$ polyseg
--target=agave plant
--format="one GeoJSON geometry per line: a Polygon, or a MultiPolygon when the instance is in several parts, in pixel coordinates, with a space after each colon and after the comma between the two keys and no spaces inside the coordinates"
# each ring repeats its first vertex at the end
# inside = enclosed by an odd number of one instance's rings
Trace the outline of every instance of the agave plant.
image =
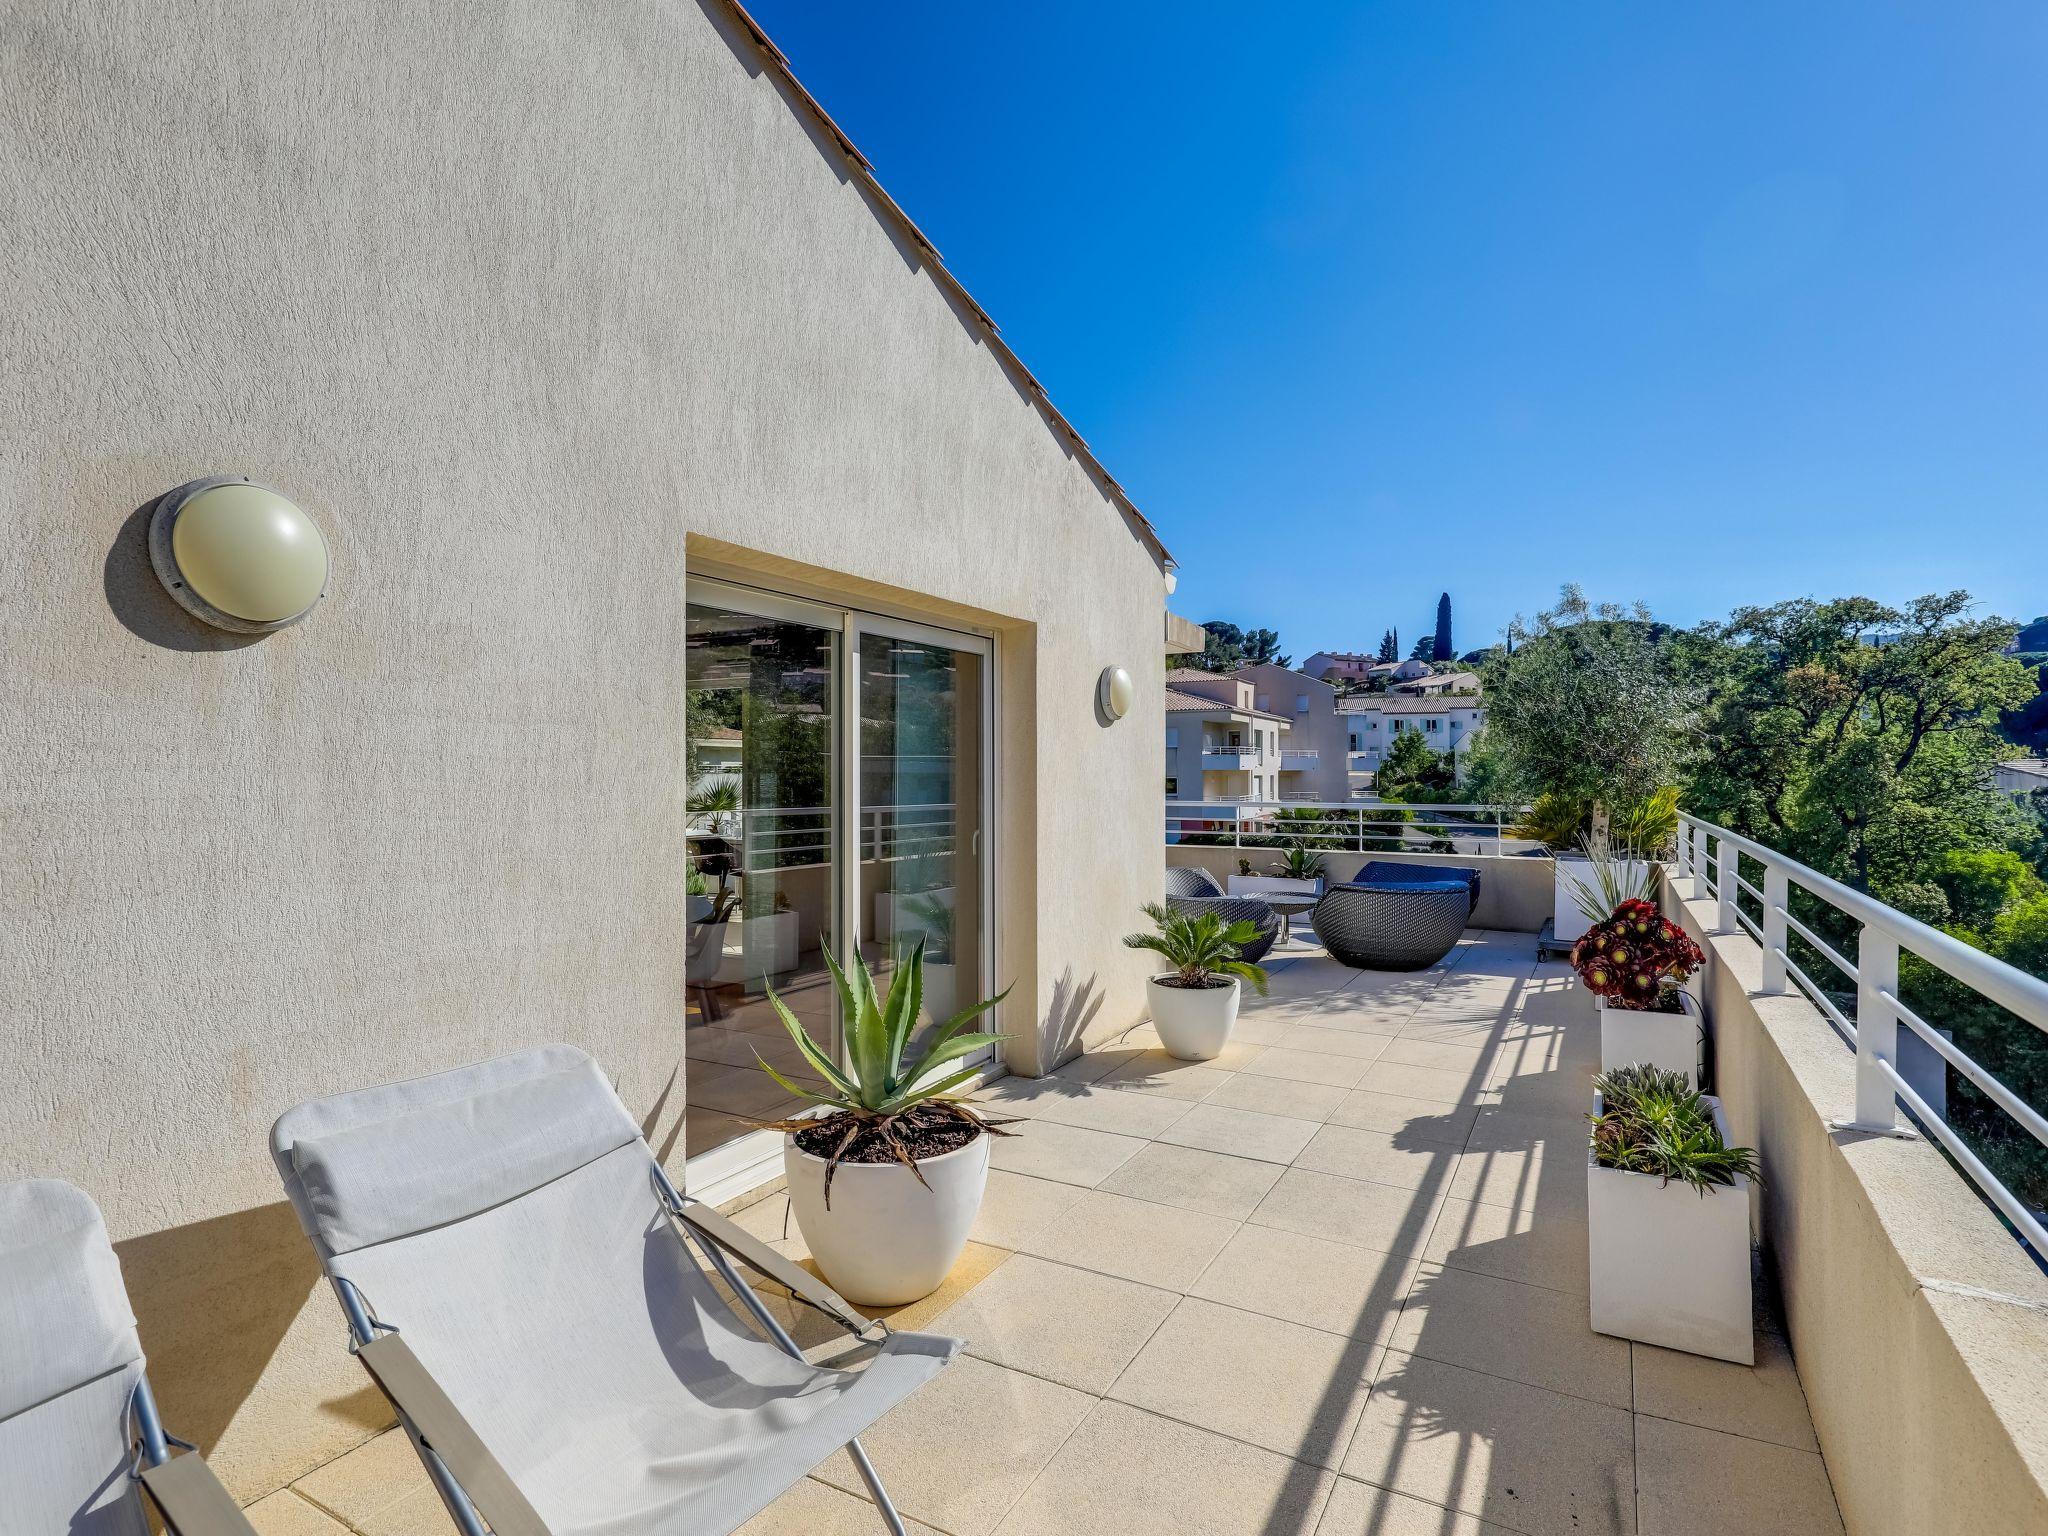
{"type": "Polygon", "coordinates": [[[764,1126],[828,1144],[824,1194],[828,1210],[832,1178],[841,1161],[872,1146],[910,1169],[922,1185],[927,1183],[903,1137],[908,1132],[968,1129],[969,1133],[1007,1134],[998,1127],[1009,1122],[988,1120],[952,1094],[979,1074],[973,1067],[942,1073],[938,1070],[1004,1038],[1001,1034],[967,1030],[969,1022],[999,1004],[1010,990],[961,1010],[934,1030],[921,1050],[911,1052],[912,1037],[923,1002],[924,941],[920,939],[899,964],[886,996],[879,994],[865,961],[856,955],[851,979],[827,949],[824,955],[837,991],[848,1061],[843,1068],[809,1033],[773,989],[766,994],[806,1063],[821,1081],[812,1087],[799,1086],[755,1053],[763,1070],[788,1093],[824,1107],[826,1112],[768,1122],[764,1126]]]}
{"type": "Polygon", "coordinates": [[[1321,854],[1308,847],[1296,846],[1286,850],[1280,862],[1280,874],[1287,879],[1314,880],[1322,877],[1325,867],[1325,860],[1321,854]]]}
{"type": "Polygon", "coordinates": [[[1589,1117],[1594,1157],[1599,1166],[1655,1176],[1666,1182],[1681,1180],[1704,1197],[1742,1177],[1762,1182],[1756,1150],[1724,1144],[1704,1096],[1686,1082],[1685,1075],[1639,1064],[1612,1069],[1595,1077],[1603,1112],[1589,1117]]]}
{"type": "Polygon", "coordinates": [[[1179,984],[1189,988],[1206,987],[1213,976],[1234,976],[1250,982],[1262,996],[1267,991],[1267,974],[1263,968],[1240,958],[1242,949],[1256,940],[1260,932],[1255,922],[1245,919],[1227,923],[1212,910],[1190,915],[1155,902],[1142,908],[1157,930],[1126,935],[1125,946],[1157,952],[1176,970],[1179,984]]]}

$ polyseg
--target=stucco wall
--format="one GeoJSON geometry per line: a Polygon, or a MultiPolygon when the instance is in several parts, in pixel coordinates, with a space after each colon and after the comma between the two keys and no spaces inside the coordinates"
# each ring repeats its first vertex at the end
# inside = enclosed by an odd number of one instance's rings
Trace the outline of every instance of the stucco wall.
{"type": "MultiPolygon", "coordinates": [[[[1412,853],[1351,853],[1330,851],[1323,854],[1327,882],[1350,881],[1371,860],[1472,868],[1481,870],[1481,895],[1469,926],[1499,931],[1539,933],[1554,911],[1554,865],[1548,858],[1483,855],[1412,853]]],[[[1268,848],[1242,850],[1209,846],[1172,845],[1165,851],[1168,865],[1202,867],[1221,883],[1239,872],[1239,859],[1249,859],[1256,874],[1279,874],[1280,851],[1268,848]]]]}
{"type": "Polygon", "coordinates": [[[683,579],[693,561],[996,631],[1003,647],[1001,964],[1027,1070],[1081,1031],[1141,1016],[1143,963],[1115,942],[1159,880],[1161,589],[1157,562],[722,13],[690,3],[285,6],[196,0],[105,0],[90,7],[6,6],[0,47],[0,401],[0,647],[1,1173],[70,1177],[100,1199],[119,1246],[167,1415],[246,1498],[281,1484],[390,1422],[358,1368],[264,1154],[270,1120],[297,1099],[563,1038],[593,1050],[666,1148],[681,1110],[683,579]],[[250,643],[197,627],[155,587],[141,538],[150,501],[188,478],[243,472],[300,500],[333,546],[332,594],[305,625],[250,643]],[[1094,676],[1112,661],[1132,670],[1141,702],[1116,728],[1095,718],[1094,676]]]}
{"type": "Polygon", "coordinates": [[[1932,1144],[1832,1130],[1827,1121],[1854,1114],[1854,1055],[1800,993],[1762,994],[1761,953],[1747,935],[1715,933],[1716,904],[1683,900],[1667,878],[1663,902],[1708,952],[1700,986],[1714,1038],[1717,1084],[1736,1140],[1758,1148],[1763,1174],[1756,1215],[1766,1260],[1777,1275],[1799,1376],[1850,1536],[1921,1536],[1933,1532],[2048,1531],[2048,1392],[2036,1365],[2048,1351],[2048,1280],[1932,1144]]]}

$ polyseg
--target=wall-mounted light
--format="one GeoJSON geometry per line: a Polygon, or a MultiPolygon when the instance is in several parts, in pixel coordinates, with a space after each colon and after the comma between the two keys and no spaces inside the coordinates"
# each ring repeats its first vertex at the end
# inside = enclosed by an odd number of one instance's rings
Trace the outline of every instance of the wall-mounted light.
{"type": "Polygon", "coordinates": [[[215,476],[189,482],[163,496],[151,518],[149,543],[152,565],[172,598],[194,616],[215,627],[241,633],[261,633],[293,625],[306,616],[325,593],[329,566],[327,546],[318,528],[303,510],[279,492],[237,476],[215,476]]]}
{"type": "Polygon", "coordinates": [[[1134,685],[1128,672],[1121,667],[1111,666],[1104,669],[1100,676],[1098,686],[1098,707],[1108,721],[1118,720],[1128,713],[1134,700],[1134,685]]]}

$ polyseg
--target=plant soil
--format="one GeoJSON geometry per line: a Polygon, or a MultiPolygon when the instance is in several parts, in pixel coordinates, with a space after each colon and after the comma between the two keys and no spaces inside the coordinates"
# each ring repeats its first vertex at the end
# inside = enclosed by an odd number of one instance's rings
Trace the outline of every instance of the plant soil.
{"type": "Polygon", "coordinates": [[[933,1159],[967,1146],[987,1129],[998,1135],[992,1124],[962,1113],[944,1101],[925,1102],[884,1122],[841,1112],[804,1122],[804,1128],[792,1134],[799,1150],[832,1162],[866,1164],[900,1163],[901,1159],[884,1134],[885,1124],[902,1150],[915,1160],[933,1159]]]}
{"type": "Polygon", "coordinates": [[[1210,975],[1197,982],[1191,982],[1184,980],[1175,973],[1155,978],[1159,985],[1175,989],[1204,990],[1226,989],[1232,985],[1232,978],[1210,975]]]}

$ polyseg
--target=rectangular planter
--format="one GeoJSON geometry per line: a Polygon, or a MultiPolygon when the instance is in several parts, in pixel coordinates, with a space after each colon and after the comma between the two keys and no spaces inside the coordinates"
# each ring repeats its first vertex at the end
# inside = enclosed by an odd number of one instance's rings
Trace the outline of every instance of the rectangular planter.
{"type": "MultiPolygon", "coordinates": [[[[1588,1148],[1588,1214],[1591,1326],[1596,1332],[1749,1365],[1754,1363],[1750,1247],[1750,1181],[1745,1177],[1704,1197],[1685,1184],[1598,1166],[1588,1148]]],[[[1709,1097],[1715,1123],[1725,1142],[1729,1134],[1720,1101],[1709,1097]]]]}
{"type": "Polygon", "coordinates": [[[1600,1031],[1600,1057],[1602,1071],[1632,1064],[1650,1064],[1664,1070],[1682,1073],[1690,1087],[1700,1087],[1699,1065],[1703,1054],[1705,1020],[1699,1001],[1681,987],[1679,995],[1684,1012],[1677,1014],[1611,1008],[1602,997],[1594,996],[1600,1031]]]}
{"type": "Polygon", "coordinates": [[[799,940],[798,913],[791,911],[729,920],[723,960],[715,979],[716,985],[741,984],[754,993],[760,991],[764,980],[771,983],[777,978],[797,968],[799,940]]]}
{"type": "Polygon", "coordinates": [[[1314,898],[1321,894],[1323,886],[1322,879],[1294,879],[1285,877],[1230,875],[1227,884],[1228,893],[1233,896],[1264,896],[1275,895],[1314,898]]]}
{"type": "MultiPolygon", "coordinates": [[[[1591,860],[1575,855],[1560,855],[1554,861],[1554,901],[1553,930],[1555,939],[1561,944],[1569,944],[1581,936],[1592,924],[1580,909],[1574,894],[1576,889],[1590,884],[1591,860]]],[[[1640,879],[1647,873],[1648,866],[1641,861],[1631,860],[1626,862],[1633,877],[1640,879]]]]}

